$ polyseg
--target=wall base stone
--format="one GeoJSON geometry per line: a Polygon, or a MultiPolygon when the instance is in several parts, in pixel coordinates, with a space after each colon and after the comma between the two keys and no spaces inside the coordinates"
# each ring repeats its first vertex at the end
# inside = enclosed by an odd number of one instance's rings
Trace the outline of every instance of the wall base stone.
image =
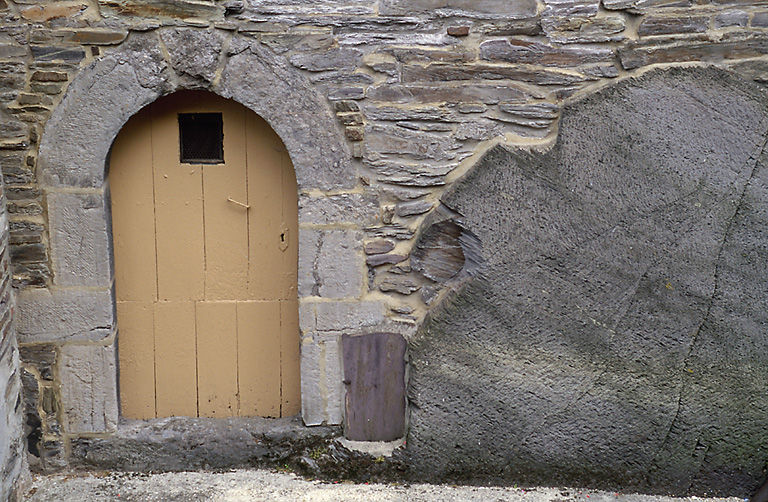
{"type": "Polygon", "coordinates": [[[73,434],[114,432],[118,419],[117,387],[116,382],[117,364],[114,346],[84,345],[67,344],[61,347],[59,373],[61,384],[61,397],[63,408],[63,424],[67,432],[73,434]]]}

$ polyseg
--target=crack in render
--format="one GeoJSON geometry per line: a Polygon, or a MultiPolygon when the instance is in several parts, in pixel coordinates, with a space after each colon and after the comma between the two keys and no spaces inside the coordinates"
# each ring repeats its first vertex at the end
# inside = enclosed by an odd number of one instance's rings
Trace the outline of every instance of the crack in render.
{"type": "MultiPolygon", "coordinates": [[[[714,263],[713,282],[712,291],[703,317],[692,337],[682,367],[683,371],[688,367],[691,356],[701,331],[709,319],[714,302],[719,290],[719,273],[723,250],[737,218],[741,211],[746,194],[755,176],[760,164],[760,159],[764,155],[768,139],[768,134],[765,135],[763,143],[756,151],[756,155],[748,159],[754,162],[737,202],[733,213],[726,224],[714,263]]],[[[655,456],[656,460],[668,443],[671,433],[680,414],[685,387],[684,374],[680,383],[676,410],[668,429],[655,456]]]]}
{"type": "MultiPolygon", "coordinates": [[[[650,262],[633,285],[631,293],[625,294],[626,300],[621,303],[614,316],[610,328],[607,324],[603,326],[610,334],[610,339],[613,340],[618,332],[619,325],[626,315],[640,286],[651,270],[662,262],[662,257],[650,262]]],[[[590,393],[609,370],[607,362],[599,366],[600,371],[581,393],[561,408],[546,415],[537,426],[527,431],[529,435],[539,431],[547,424],[550,419],[558,416],[570,409],[590,393]]],[[[643,217],[647,217],[661,209],[670,207],[675,204],[698,192],[698,190],[686,194],[671,202],[658,207],[646,213],[643,217]]],[[[689,234],[692,228],[696,225],[696,221],[692,221],[685,231],[678,232],[678,238],[674,240],[675,245],[679,243],[685,235],[689,234]]],[[[679,409],[682,393],[678,400],[678,409],[675,416],[679,413],[679,409]]],[[[619,222],[612,228],[616,228],[625,222],[619,222]]],[[[635,220],[640,221],[641,217],[635,220]]],[[[505,377],[512,371],[510,370],[505,377]]]]}
{"type": "Polygon", "coordinates": [[[312,296],[320,296],[320,292],[319,290],[322,285],[319,270],[319,263],[324,243],[324,234],[322,231],[318,233],[318,238],[315,256],[314,256],[312,272],[313,279],[312,290],[312,296]]]}

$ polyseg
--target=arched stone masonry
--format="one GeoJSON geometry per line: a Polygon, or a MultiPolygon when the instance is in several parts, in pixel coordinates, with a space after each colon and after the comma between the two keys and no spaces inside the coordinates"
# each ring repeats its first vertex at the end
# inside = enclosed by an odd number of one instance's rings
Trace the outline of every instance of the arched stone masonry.
{"type": "Polygon", "coordinates": [[[281,137],[294,164],[299,188],[299,289],[302,345],[302,416],[306,425],[342,423],[341,359],[337,347],[340,333],[380,322],[384,316],[383,302],[362,300],[365,277],[361,227],[377,215],[377,198],[360,185],[355,166],[329,104],[296,69],[255,40],[223,31],[170,28],[148,33],[133,33],[125,43],[79,72],[45,126],[39,149],[39,179],[47,203],[53,280],[49,289],[27,289],[19,294],[18,333],[21,342],[51,342],[61,345],[59,373],[64,434],[109,432],[116,429],[119,415],[115,346],[116,327],[108,188],[106,177],[109,149],[120,128],[133,114],[162,95],[182,89],[205,89],[240,102],[264,118],[281,137]],[[356,211],[343,210],[351,205],[356,211]]]}

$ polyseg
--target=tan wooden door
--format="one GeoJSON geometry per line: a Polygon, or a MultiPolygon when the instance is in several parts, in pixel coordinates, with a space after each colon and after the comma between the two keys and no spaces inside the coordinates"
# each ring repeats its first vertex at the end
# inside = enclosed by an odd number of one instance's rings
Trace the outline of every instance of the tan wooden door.
{"type": "Polygon", "coordinates": [[[110,159],[109,181],[111,194],[118,328],[119,370],[121,412],[123,417],[142,419],[167,416],[216,417],[243,416],[291,416],[300,410],[297,281],[297,189],[293,167],[280,139],[264,120],[237,103],[203,92],[181,92],[162,98],[137,114],[124,127],[114,143],[110,159]],[[204,164],[181,161],[180,132],[182,117],[200,113],[221,114],[219,131],[223,131],[223,161],[204,164]]]}

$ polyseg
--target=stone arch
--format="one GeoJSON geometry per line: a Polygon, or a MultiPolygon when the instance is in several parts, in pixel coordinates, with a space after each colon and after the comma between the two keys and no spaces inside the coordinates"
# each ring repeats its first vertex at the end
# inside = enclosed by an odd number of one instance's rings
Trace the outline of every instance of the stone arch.
{"type": "Polygon", "coordinates": [[[93,188],[103,185],[105,163],[109,147],[124,123],[136,112],[162,95],[184,89],[204,89],[239,102],[266,120],[283,140],[294,164],[300,188],[336,189],[353,187],[357,182],[350,161],[349,151],[326,99],[289,63],[258,42],[240,37],[227,40],[222,32],[188,29],[174,29],[158,34],[132,34],[125,44],[78,73],[46,124],[39,151],[38,166],[43,186],[93,188]],[[166,61],[161,51],[161,42],[168,52],[170,61],[166,61]],[[196,53],[212,51],[202,58],[196,53]]]}
{"type": "MultiPolygon", "coordinates": [[[[358,181],[349,151],[329,103],[296,68],[253,39],[218,30],[167,28],[152,32],[131,34],[123,44],[87,66],[76,75],[47,122],[41,138],[38,159],[39,182],[46,199],[53,279],[50,288],[24,290],[19,297],[19,338],[26,342],[53,342],[61,345],[63,429],[71,434],[115,431],[118,419],[113,274],[108,186],[105,182],[108,157],[112,142],[128,118],[159,97],[182,89],[204,89],[239,102],[265,119],[281,137],[293,162],[300,192],[342,190],[357,187],[358,181]],[[90,371],[90,384],[66,383],[67,374],[76,375],[90,371]]],[[[319,352],[308,346],[302,361],[302,415],[306,424],[341,423],[341,414],[328,412],[327,396],[303,400],[309,389],[323,388],[305,368],[319,352]]],[[[312,250],[299,247],[300,272],[332,281],[333,270],[302,271],[301,267],[312,267],[312,250]]],[[[299,324],[304,337],[312,331],[314,319],[303,316],[299,324]]],[[[365,280],[361,267],[359,282],[365,280]]],[[[300,230],[299,243],[305,231],[300,230]]]]}

